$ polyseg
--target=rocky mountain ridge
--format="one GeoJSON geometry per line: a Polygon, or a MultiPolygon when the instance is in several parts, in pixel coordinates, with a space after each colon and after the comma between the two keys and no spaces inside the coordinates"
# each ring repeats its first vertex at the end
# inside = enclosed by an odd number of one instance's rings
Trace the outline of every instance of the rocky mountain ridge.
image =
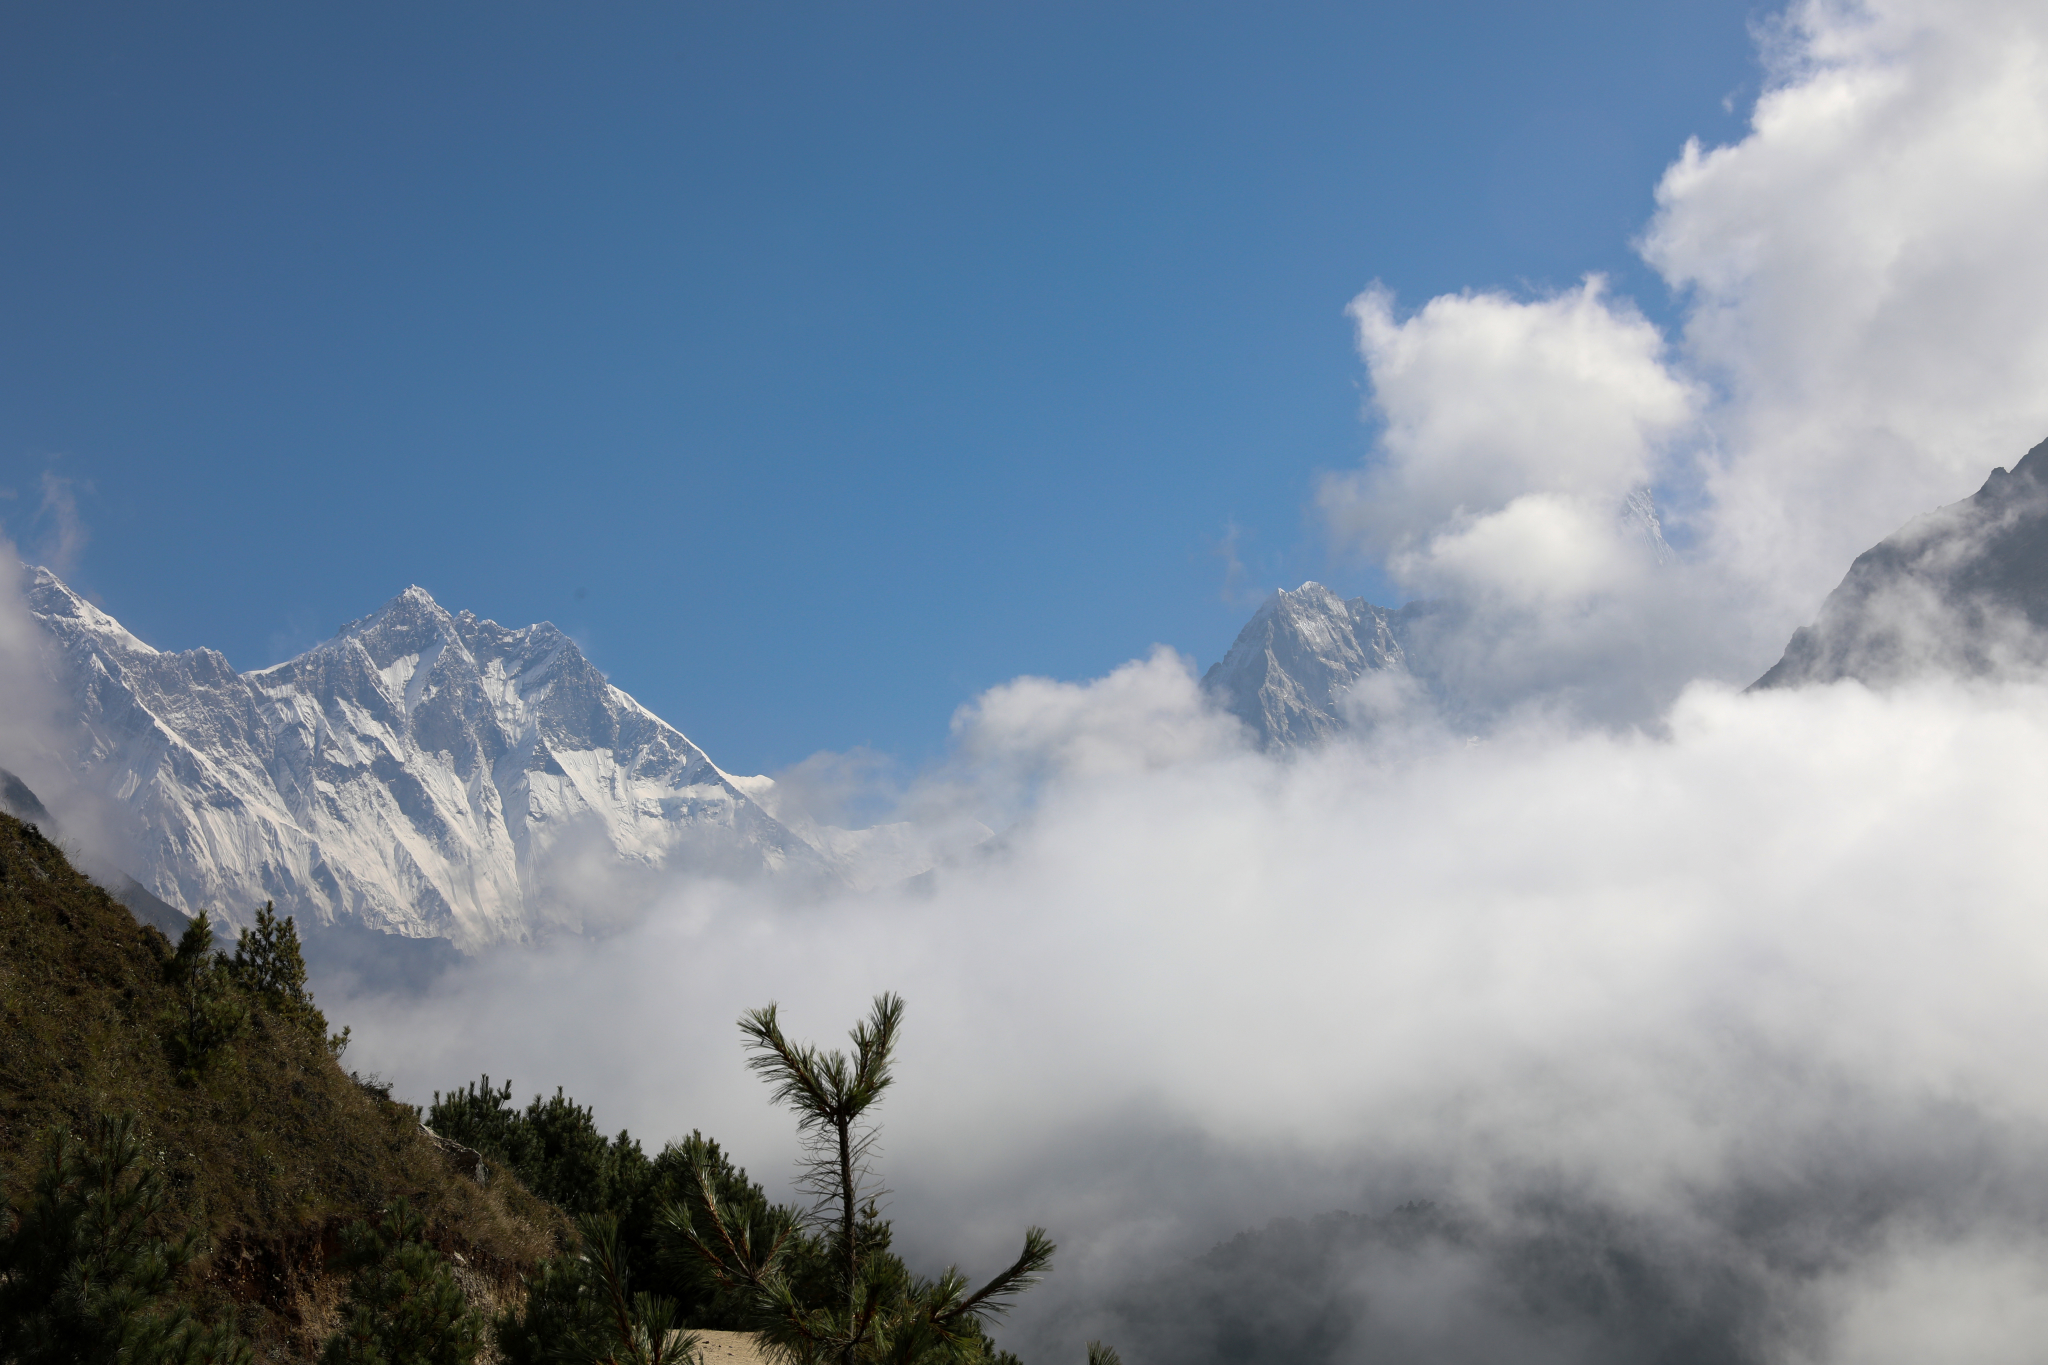
{"type": "MultiPolygon", "coordinates": [[[[270,668],[237,673],[215,650],[157,651],[45,569],[27,570],[25,601],[46,645],[47,676],[78,716],[61,761],[111,814],[121,851],[110,888],[154,921],[204,908],[240,925],[266,900],[299,917],[310,933],[362,931],[472,949],[598,927],[679,870],[733,877],[768,875],[863,887],[915,877],[933,866],[935,844],[908,825],[851,831],[818,824],[786,803],[770,778],[729,775],[685,736],[608,681],[565,634],[546,622],[516,629],[444,608],[415,586],[304,654],[270,668]]],[[[1852,677],[1883,684],[1935,665],[1979,673],[2048,659],[2048,442],[1965,500],[1918,518],[1865,554],[1756,687],[1773,688],[1852,677]]],[[[1427,676],[1428,602],[1390,610],[1311,582],[1270,595],[1201,684],[1268,751],[1313,747],[1351,727],[1353,691],[1370,675],[1427,676]]],[[[1668,559],[1654,505],[1645,494],[1623,508],[1623,525],[1668,559]]]]}
{"type": "Polygon", "coordinates": [[[2048,440],[2034,446],[2011,470],[1996,468],[1975,495],[1914,519],[1855,560],[1841,584],[1825,600],[1813,624],[1796,630],[1780,660],[1753,685],[1762,690],[1854,678],[1872,685],[1892,684],[1933,669],[1972,675],[2048,665],[2048,440]]]}
{"type": "Polygon", "coordinates": [[[78,724],[66,760],[114,816],[126,869],[146,891],[189,913],[203,907],[242,924],[267,900],[313,929],[356,926],[417,939],[444,939],[464,949],[587,928],[676,869],[731,876],[840,876],[862,831],[830,831],[840,844],[823,850],[771,815],[756,796],[773,783],[736,781],[680,732],[608,682],[564,633],[546,623],[514,629],[445,608],[414,586],[305,654],[270,668],[239,673],[215,650],[156,651],[42,568],[25,580],[27,605],[46,642],[50,681],[77,704],[78,724]]]}

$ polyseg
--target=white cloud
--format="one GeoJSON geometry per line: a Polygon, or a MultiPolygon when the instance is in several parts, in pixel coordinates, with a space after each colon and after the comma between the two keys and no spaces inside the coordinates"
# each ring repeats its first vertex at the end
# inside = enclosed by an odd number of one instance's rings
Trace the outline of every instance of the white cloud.
{"type": "Polygon", "coordinates": [[[951,807],[964,785],[994,824],[1007,824],[1029,806],[1044,781],[1076,778],[1115,779],[1237,749],[1241,739],[1236,720],[1210,709],[1200,691],[1188,660],[1161,646],[1146,660],[1129,662],[1103,678],[1079,684],[1026,676],[991,689],[958,712],[953,720],[954,759],[946,772],[927,782],[909,805],[927,813],[951,807]]]}
{"type": "Polygon", "coordinates": [[[2048,12],[2036,4],[1880,0],[1867,4],[1802,3],[1783,20],[1774,49],[1775,77],[1740,144],[1709,150],[1689,145],[1658,186],[1659,211],[1643,240],[1644,255],[1690,299],[1683,349],[1688,368],[1716,384],[1717,455],[1704,469],[1711,547],[1776,614],[1810,609],[1852,556],[1917,512],[1965,495],[2048,433],[2048,239],[2038,228],[2048,215],[2048,12]]]}
{"type": "Polygon", "coordinates": [[[1434,535],[1421,552],[1396,558],[1406,580],[1467,597],[1490,593],[1517,608],[1538,608],[1552,603],[1581,601],[1622,579],[1623,574],[1643,572],[1649,558],[1648,547],[1628,538],[1610,500],[1594,500],[1547,492],[1521,494],[1490,514],[1459,523],[1434,535]]]}
{"type": "MultiPolygon", "coordinates": [[[[1694,395],[1663,363],[1664,339],[1631,307],[1609,299],[1602,280],[1590,278],[1576,291],[1529,303],[1490,293],[1440,297],[1406,320],[1396,320],[1392,296],[1375,288],[1351,306],[1382,420],[1381,461],[1365,475],[1329,481],[1322,497],[1341,527],[1393,556],[1407,578],[1429,582],[1437,536],[1466,537],[1527,495],[1544,495],[1550,508],[1572,503],[1597,505],[1599,534],[1611,539],[1612,507],[1628,492],[1655,479],[1663,443],[1691,419],[1694,395]]],[[[1519,580],[1545,578],[1552,560],[1540,550],[1513,576],[1519,580]]],[[[1567,578],[1579,572],[1568,549],[1562,567],[1567,578]]]]}
{"type": "Polygon", "coordinates": [[[1384,290],[1369,291],[1352,306],[1382,428],[1378,459],[1366,470],[1325,480],[1318,496],[1340,536],[1381,556],[1406,591],[1449,608],[1408,630],[1410,661],[1427,673],[1451,709],[1473,725],[1530,700],[1618,720],[1645,720],[1712,662],[1719,639],[1696,625],[1694,584],[1661,568],[1652,545],[1620,516],[1627,496],[1665,477],[1675,452],[1696,432],[1700,395],[1669,364],[1664,341],[1653,325],[1591,277],[1574,291],[1528,302],[1493,293],[1442,297],[1402,320],[1384,290]]]}
{"type": "MultiPolygon", "coordinates": [[[[1178,708],[1189,678],[1158,658],[1087,688],[1004,688],[965,719],[981,770],[1041,774],[1035,806],[988,856],[940,872],[926,892],[790,906],[757,889],[693,884],[650,921],[612,941],[481,961],[415,1003],[327,1002],[356,1027],[362,1056],[419,1096],[485,1069],[536,1089],[559,1083],[642,1134],[714,1131],[773,1180],[794,1150],[787,1128],[743,1069],[732,1020],[743,1008],[779,998],[805,1036],[835,1038],[877,989],[901,989],[911,1001],[909,1040],[885,1138],[904,1246],[991,1264],[1025,1222],[1047,1221],[1067,1245],[1068,1277],[1022,1333],[1071,1355],[1061,1317],[1128,1266],[1280,1214],[1383,1207],[1419,1195],[1497,1210],[1529,1187],[1569,1190],[1765,1284],[1774,1306],[1860,1340],[1897,1275],[1896,1240],[1848,1237],[1832,1223],[1854,1207],[1938,1265],[2002,1237],[1981,1335],[2015,1343],[2045,1309],[2026,1259],[2045,1249],[2048,1091],[2032,1042],[2048,1027],[2048,942],[2038,926],[2048,689],[1938,685],[1881,695],[1852,684],[1794,693],[1687,692],[1662,739],[1513,725],[1476,747],[1457,739],[1331,750],[1282,764],[1219,745],[1178,708]],[[1780,1235],[1817,1239],[1837,1269],[1822,1280],[1768,1265],[1741,1220],[1744,1198],[1768,1197],[1780,1235]]],[[[1856,1360],[1824,1332],[1814,1360],[1856,1360]]]]}
{"type": "Polygon", "coordinates": [[[1858,554],[1917,513],[1964,496],[2048,434],[2048,91],[2048,11],[2033,3],[1817,2],[1798,5],[1768,31],[1772,79],[1741,142],[1712,150],[1691,144],[1664,175],[1640,249],[1684,299],[1684,331],[1675,350],[1625,302],[1606,298],[1596,281],[1559,297],[1442,296],[1401,320],[1384,290],[1369,291],[1352,306],[1383,432],[1368,468],[1326,484],[1322,498],[1341,539],[1382,557],[1409,590],[1465,603],[1463,640],[1442,645],[1550,697],[1609,697],[1601,676],[1646,667],[1639,643],[1650,638],[1655,683],[1604,718],[1642,721],[1694,675],[1748,681],[1764,668],[1858,554]],[[1679,566],[1657,573],[1632,560],[1606,512],[1630,486],[1656,484],[1688,547],[1679,566]]]}
{"type": "Polygon", "coordinates": [[[1840,1315],[1831,1346],[1831,1357],[1867,1365],[1915,1365],[1932,1360],[1967,1360],[1988,1365],[2025,1365],[2039,1359],[2039,1343],[2048,1333],[2048,1268],[2041,1263],[2038,1246],[1995,1235],[1960,1240],[1903,1235],[1880,1256],[1831,1276],[1823,1294],[1837,1304],[1840,1315]]]}

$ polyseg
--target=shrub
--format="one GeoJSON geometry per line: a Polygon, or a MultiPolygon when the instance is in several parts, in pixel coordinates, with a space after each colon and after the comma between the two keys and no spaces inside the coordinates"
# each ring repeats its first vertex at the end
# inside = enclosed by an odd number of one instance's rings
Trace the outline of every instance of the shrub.
{"type": "Polygon", "coordinates": [[[487,1074],[478,1082],[444,1096],[436,1091],[427,1116],[428,1126],[437,1134],[473,1148],[511,1168],[528,1188],[570,1214],[609,1213],[627,1222],[652,1181],[652,1167],[637,1141],[624,1131],[608,1141],[596,1127],[593,1110],[577,1104],[559,1088],[553,1098],[536,1097],[523,1113],[510,1107],[511,1085],[494,1090],[487,1074]]]}
{"type": "Polygon", "coordinates": [[[607,1215],[586,1215],[578,1221],[581,1251],[547,1262],[536,1275],[528,1278],[525,1304],[500,1316],[496,1325],[497,1343],[510,1365],[587,1365],[595,1361],[614,1365],[676,1365],[693,1359],[699,1339],[678,1327],[679,1315],[674,1300],[644,1292],[634,1294],[616,1220],[607,1215]]]}
{"type": "Polygon", "coordinates": [[[425,1242],[424,1222],[402,1198],[388,1210],[380,1228],[358,1221],[344,1235],[344,1263],[355,1269],[348,1289],[343,1327],[325,1343],[321,1365],[471,1365],[483,1342],[484,1320],[468,1308],[445,1257],[425,1242]]]}
{"type": "Polygon", "coordinates": [[[42,1160],[29,1196],[0,1215],[0,1359],[24,1365],[130,1362],[141,1365],[249,1365],[249,1347],[226,1329],[203,1329],[173,1296],[201,1243],[193,1231],[171,1241],[160,1235],[167,1204],[162,1176],[148,1160],[140,1131],[132,1116],[98,1117],[83,1144],[61,1127],[46,1133],[42,1160]]]}

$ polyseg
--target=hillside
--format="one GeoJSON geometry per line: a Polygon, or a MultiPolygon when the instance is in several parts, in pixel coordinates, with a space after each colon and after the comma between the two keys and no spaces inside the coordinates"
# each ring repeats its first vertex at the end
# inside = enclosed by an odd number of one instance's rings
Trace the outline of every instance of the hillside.
{"type": "Polygon", "coordinates": [[[134,1113],[171,1189],[171,1222],[203,1229],[211,1248],[200,1262],[193,1305],[210,1320],[232,1319],[264,1359],[308,1359],[330,1322],[342,1286],[326,1265],[344,1228],[404,1197],[424,1211],[432,1244],[458,1256],[463,1287],[472,1300],[494,1301],[558,1243],[562,1217],[500,1172],[485,1186],[459,1171],[420,1127],[416,1110],[352,1078],[330,1052],[324,1030],[258,1005],[194,1083],[181,1083],[165,1043],[178,999],[163,970],[172,945],[82,875],[35,826],[0,814],[0,1184],[15,1198],[31,1176],[41,1133],[53,1124],[83,1133],[94,1114],[134,1113]]]}

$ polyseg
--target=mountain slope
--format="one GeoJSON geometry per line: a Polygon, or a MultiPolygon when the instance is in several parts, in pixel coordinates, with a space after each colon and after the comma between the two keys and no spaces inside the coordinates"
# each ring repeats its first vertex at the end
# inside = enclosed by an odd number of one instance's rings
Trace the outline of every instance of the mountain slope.
{"type": "Polygon", "coordinates": [[[1222,707],[1245,723],[1265,749],[1301,748],[1318,743],[1347,727],[1340,699],[1371,671],[1405,668],[1405,657],[1397,631],[1401,614],[1369,604],[1362,598],[1344,600],[1312,580],[1293,591],[1278,590],[1262,604],[1223,658],[1206,672],[1202,686],[1222,707]]]}
{"type": "Polygon", "coordinates": [[[1814,624],[1795,631],[1781,659],[1753,685],[1765,689],[1854,678],[1880,686],[1935,669],[1971,674],[2048,663],[2048,440],[2029,451],[2010,472],[1997,468],[1974,496],[1919,517],[1859,557],[1822,607],[1814,624]]]}
{"type": "Polygon", "coordinates": [[[740,789],[690,740],[610,684],[565,635],[548,623],[515,629],[442,609],[423,589],[411,588],[303,656],[268,669],[239,674],[214,650],[155,651],[45,570],[34,569],[25,585],[29,609],[51,645],[52,678],[77,701],[81,724],[71,762],[116,811],[130,845],[129,870],[149,892],[189,911],[207,906],[241,924],[267,899],[308,926],[356,925],[415,938],[444,938],[465,949],[582,927],[676,867],[716,873],[824,872],[820,856],[740,789]]]}
{"type": "Polygon", "coordinates": [[[41,1134],[54,1125],[83,1136],[96,1116],[127,1112],[137,1117],[170,1193],[165,1230],[202,1230],[213,1250],[200,1264],[194,1302],[210,1319],[230,1318],[259,1348],[259,1359],[310,1359],[328,1329],[344,1271],[330,1263],[340,1229],[405,1197],[425,1214],[433,1243],[464,1256],[466,1285],[487,1301],[513,1289],[517,1275],[554,1250],[566,1227],[558,1214],[501,1171],[485,1184],[465,1174],[421,1128],[416,1111],[354,1081],[336,1061],[319,1020],[289,1016],[251,997],[242,1027],[224,1041],[198,1076],[181,1078],[164,1041],[177,1029],[183,1002],[163,971],[172,946],[73,868],[60,848],[31,826],[0,813],[0,1187],[17,1198],[35,1177],[41,1134]]]}

